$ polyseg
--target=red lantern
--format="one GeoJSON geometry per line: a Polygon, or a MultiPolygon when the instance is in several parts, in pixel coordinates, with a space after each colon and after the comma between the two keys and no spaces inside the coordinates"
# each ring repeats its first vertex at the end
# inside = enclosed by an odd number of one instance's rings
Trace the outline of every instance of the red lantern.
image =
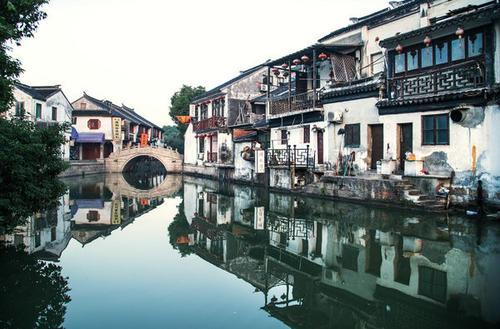
{"type": "Polygon", "coordinates": [[[288,68],[288,64],[286,63],[284,63],[280,66],[284,69],[287,69],[288,68]]]}
{"type": "Polygon", "coordinates": [[[309,57],[307,55],[303,55],[301,58],[302,62],[308,62],[309,61],[309,57]]]}
{"type": "Polygon", "coordinates": [[[399,44],[398,44],[395,49],[399,54],[403,51],[403,47],[399,44]]]}
{"type": "Polygon", "coordinates": [[[301,64],[301,60],[299,59],[295,59],[291,62],[295,65],[297,65],[301,64]]]}
{"type": "Polygon", "coordinates": [[[321,53],[321,55],[320,53],[318,57],[320,60],[324,60],[328,58],[328,55],[324,54],[326,53],[321,53]]]}
{"type": "Polygon", "coordinates": [[[195,135],[195,138],[199,138],[199,135],[195,135]]]}
{"type": "Polygon", "coordinates": [[[426,36],[423,41],[426,46],[428,47],[431,43],[432,39],[428,36],[426,36]]]}
{"type": "Polygon", "coordinates": [[[455,33],[458,37],[460,39],[462,38],[465,32],[463,28],[460,26],[459,26],[456,31],[455,33]]]}

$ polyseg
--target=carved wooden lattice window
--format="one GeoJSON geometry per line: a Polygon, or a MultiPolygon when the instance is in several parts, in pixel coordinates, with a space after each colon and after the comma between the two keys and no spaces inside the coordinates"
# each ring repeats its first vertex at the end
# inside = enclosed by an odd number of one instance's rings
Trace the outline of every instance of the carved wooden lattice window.
{"type": "Polygon", "coordinates": [[[90,119],[89,121],[88,119],[87,125],[89,129],[94,130],[99,129],[101,127],[101,123],[99,119],[90,119]]]}
{"type": "Polygon", "coordinates": [[[348,124],[346,125],[345,126],[345,146],[348,147],[359,147],[360,143],[360,124],[348,124]]]}

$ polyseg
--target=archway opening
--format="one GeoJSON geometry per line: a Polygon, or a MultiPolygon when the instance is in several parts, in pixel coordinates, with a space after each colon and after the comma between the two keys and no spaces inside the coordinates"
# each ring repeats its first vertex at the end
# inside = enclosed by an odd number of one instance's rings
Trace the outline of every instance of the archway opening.
{"type": "Polygon", "coordinates": [[[167,171],[162,162],[155,158],[150,156],[141,155],[132,159],[125,165],[122,173],[126,182],[135,188],[142,190],[150,190],[160,185],[166,177],[167,171]]]}

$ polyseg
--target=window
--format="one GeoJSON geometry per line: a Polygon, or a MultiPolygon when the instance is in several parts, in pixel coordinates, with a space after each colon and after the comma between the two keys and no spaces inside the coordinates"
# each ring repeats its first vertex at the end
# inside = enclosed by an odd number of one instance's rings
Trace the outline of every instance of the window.
{"type": "Polygon", "coordinates": [[[52,119],[53,121],[57,121],[57,107],[52,107],[52,119]]]}
{"type": "Polygon", "coordinates": [[[281,144],[287,144],[288,134],[287,130],[281,130],[281,144]]]}
{"type": "Polygon", "coordinates": [[[98,211],[94,210],[89,210],[86,217],[89,222],[93,222],[101,220],[100,219],[100,215],[98,211]]]}
{"type": "Polygon", "coordinates": [[[36,103],[35,113],[35,117],[38,119],[40,119],[42,115],[42,104],[38,103],[36,103]]]}
{"type": "Polygon", "coordinates": [[[86,106],[87,104],[83,102],[81,103],[80,104],[80,109],[85,110],[86,108],[86,106]]]}
{"type": "Polygon", "coordinates": [[[87,123],[88,128],[92,130],[95,130],[100,128],[101,124],[100,120],[96,119],[89,119],[87,123]]]}
{"type": "Polygon", "coordinates": [[[77,124],[77,117],[72,117],[72,124],[75,125],[77,124]]]}
{"type": "Polygon", "coordinates": [[[201,117],[200,119],[202,120],[208,118],[208,105],[206,104],[202,104],[201,107],[201,117]]]}
{"type": "Polygon", "coordinates": [[[418,50],[413,50],[409,52],[407,52],[407,69],[408,71],[418,69],[419,65],[418,64],[418,50]]]}
{"type": "Polygon", "coordinates": [[[423,68],[428,67],[433,65],[433,47],[429,46],[421,49],[421,67],[423,68]]]}
{"type": "Polygon", "coordinates": [[[359,249],[353,246],[345,244],[343,244],[342,247],[342,268],[347,269],[358,272],[358,265],[359,249]]]}
{"type": "Polygon", "coordinates": [[[434,115],[422,116],[422,129],[423,133],[422,140],[422,145],[449,145],[449,119],[447,113],[442,115],[434,115]]]}
{"type": "Polygon", "coordinates": [[[15,112],[15,116],[24,116],[25,112],[25,103],[23,102],[16,102],[15,112]]]}
{"type": "Polygon", "coordinates": [[[41,244],[41,233],[40,231],[36,231],[35,234],[35,247],[39,247],[41,244]]]}
{"type": "Polygon", "coordinates": [[[204,138],[200,137],[199,140],[199,153],[204,153],[204,138]]]}
{"type": "Polygon", "coordinates": [[[443,271],[437,270],[429,267],[423,266],[419,266],[419,280],[418,293],[422,295],[443,303],[446,302],[447,286],[447,273],[443,271]]]}
{"type": "Polygon", "coordinates": [[[348,147],[359,147],[360,143],[360,124],[346,124],[345,127],[345,146],[348,147]]]}
{"type": "Polygon", "coordinates": [[[468,37],[468,56],[471,57],[481,55],[483,52],[483,33],[477,33],[468,37]]]}
{"type": "Polygon", "coordinates": [[[384,63],[383,54],[380,52],[371,55],[371,66],[372,74],[376,74],[384,71],[384,63]]]}
{"type": "Polygon", "coordinates": [[[448,42],[440,42],[442,43],[437,43],[435,46],[435,51],[436,63],[434,64],[438,65],[443,64],[448,62],[448,42]]]}
{"type": "Polygon", "coordinates": [[[457,38],[459,39],[452,40],[451,43],[451,57],[452,61],[460,60],[465,58],[465,39],[463,38],[457,38]]]}
{"type": "Polygon", "coordinates": [[[395,73],[397,73],[404,72],[405,68],[405,55],[404,53],[402,54],[397,54],[395,57],[395,73]]]}
{"type": "Polygon", "coordinates": [[[310,126],[308,125],[303,127],[303,142],[306,143],[310,143],[310,126]]]}

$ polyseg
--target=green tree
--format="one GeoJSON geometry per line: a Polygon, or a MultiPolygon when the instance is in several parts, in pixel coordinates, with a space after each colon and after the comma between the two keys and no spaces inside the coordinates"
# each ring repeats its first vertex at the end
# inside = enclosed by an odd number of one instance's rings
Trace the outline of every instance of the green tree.
{"type": "Polygon", "coordinates": [[[40,21],[46,17],[46,13],[40,10],[42,5],[46,4],[49,0],[24,0],[10,1],[0,0],[0,112],[6,112],[12,104],[13,100],[12,90],[13,84],[18,77],[22,70],[20,62],[9,55],[11,49],[10,45],[14,44],[19,45],[22,38],[27,37],[32,37],[40,21]]]}
{"type": "Polygon", "coordinates": [[[163,139],[164,143],[173,148],[176,149],[182,154],[184,153],[184,140],[182,136],[180,131],[177,126],[163,126],[163,139]]]}
{"type": "MultiPolygon", "coordinates": [[[[64,142],[64,131],[69,127],[56,125],[46,128],[39,128],[33,123],[17,119],[10,121],[0,117],[0,228],[9,231],[18,224],[22,224],[24,219],[35,212],[47,209],[55,206],[58,198],[65,190],[64,185],[57,180],[57,176],[67,167],[61,156],[61,146],[64,142]]],[[[10,1],[0,0],[0,112],[5,112],[12,106],[14,100],[12,90],[14,83],[22,71],[21,63],[9,55],[11,45],[15,44],[19,45],[22,38],[27,37],[32,37],[39,23],[46,15],[41,9],[42,5],[46,4],[48,0],[24,0],[10,1]]]]}
{"type": "MultiPolygon", "coordinates": [[[[194,99],[205,93],[205,88],[201,86],[194,87],[183,85],[180,90],[175,93],[171,98],[171,103],[169,111],[170,116],[174,122],[177,122],[176,116],[182,116],[189,115],[189,105],[192,101],[194,99]]],[[[179,124],[178,127],[182,137],[183,137],[187,128],[187,124],[179,124]]]]}

